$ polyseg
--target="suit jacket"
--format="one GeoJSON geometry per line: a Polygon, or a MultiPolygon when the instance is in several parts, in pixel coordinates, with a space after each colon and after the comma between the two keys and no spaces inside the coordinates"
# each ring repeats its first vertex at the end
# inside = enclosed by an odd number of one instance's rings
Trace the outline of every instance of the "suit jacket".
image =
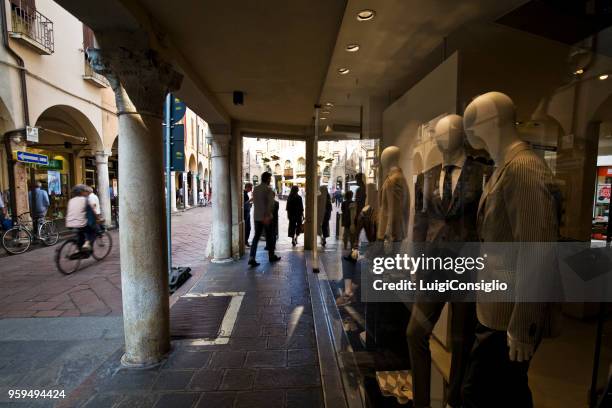
{"type": "Polygon", "coordinates": [[[437,166],[418,176],[415,191],[416,195],[415,206],[415,221],[413,231],[413,241],[418,242],[463,242],[478,241],[477,224],[477,211],[482,192],[483,178],[483,165],[468,157],[463,166],[448,208],[443,208],[440,192],[440,174],[442,170],[442,165],[437,166]]]}
{"type": "Polygon", "coordinates": [[[378,214],[379,218],[377,234],[377,239],[382,240],[387,239],[391,241],[401,241],[407,237],[409,209],[410,205],[409,192],[405,178],[400,168],[392,168],[387,176],[380,191],[380,208],[378,214]]]}
{"type": "MultiPolygon", "coordinates": [[[[509,151],[503,162],[495,171],[485,186],[478,210],[478,226],[480,239],[484,242],[528,242],[557,242],[559,232],[556,197],[557,188],[552,173],[544,161],[531,150],[526,143],[521,143],[509,151]]],[[[494,302],[494,296],[485,293],[478,293],[477,315],[480,322],[491,329],[507,331],[513,338],[525,343],[536,344],[543,337],[554,333],[558,330],[559,314],[559,306],[548,303],[521,302],[509,303],[494,302]]],[[[542,245],[518,245],[517,253],[500,260],[504,264],[485,268],[478,278],[489,279],[493,276],[500,276],[509,283],[517,297],[529,287],[536,285],[543,290],[555,284],[555,276],[545,276],[546,282],[540,281],[539,271],[550,270],[550,263],[557,261],[542,249],[542,245]]]]}

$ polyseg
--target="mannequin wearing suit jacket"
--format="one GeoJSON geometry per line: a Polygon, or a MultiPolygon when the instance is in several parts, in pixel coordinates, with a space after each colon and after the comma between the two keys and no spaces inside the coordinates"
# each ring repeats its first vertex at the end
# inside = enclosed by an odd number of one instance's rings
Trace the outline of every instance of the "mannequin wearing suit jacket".
{"type": "MultiPolygon", "coordinates": [[[[478,205],[482,191],[483,165],[466,156],[462,117],[457,115],[449,115],[439,120],[435,128],[435,138],[437,145],[443,156],[443,163],[419,176],[416,187],[415,223],[413,233],[414,241],[432,243],[477,241],[476,218],[478,205]]],[[[430,407],[431,357],[429,346],[429,338],[445,304],[443,301],[427,301],[418,299],[413,306],[407,336],[412,366],[414,404],[415,408],[430,407]]],[[[448,407],[462,407],[461,386],[474,339],[473,335],[476,323],[474,303],[452,303],[451,308],[452,356],[447,403],[448,407]]]]}
{"type": "MultiPolygon", "coordinates": [[[[478,228],[480,240],[484,242],[553,242],[558,240],[558,221],[555,185],[552,173],[544,161],[535,154],[527,144],[520,139],[515,127],[515,108],[511,99],[502,93],[491,92],[480,96],[470,103],[464,114],[464,125],[470,144],[476,148],[486,148],[496,165],[496,169],[484,188],[478,211],[478,228]]],[[[476,337],[464,386],[465,407],[533,407],[527,376],[529,362],[542,338],[553,331],[559,317],[558,309],[554,305],[547,303],[508,302],[504,303],[485,301],[486,294],[479,294],[477,306],[478,323],[476,337]]],[[[501,270],[507,282],[515,286],[520,296],[520,284],[533,285],[538,271],[545,269],[539,264],[552,262],[544,256],[538,256],[537,245],[528,245],[526,250],[520,249],[513,261],[516,264],[501,270]]],[[[491,273],[485,268],[482,272],[491,273]]]]}
{"type": "Polygon", "coordinates": [[[381,158],[382,169],[386,172],[386,176],[380,192],[379,201],[380,209],[378,217],[377,239],[382,241],[399,242],[407,237],[409,209],[410,200],[408,187],[403,172],[399,166],[400,152],[399,148],[395,146],[389,146],[382,151],[381,158]]]}

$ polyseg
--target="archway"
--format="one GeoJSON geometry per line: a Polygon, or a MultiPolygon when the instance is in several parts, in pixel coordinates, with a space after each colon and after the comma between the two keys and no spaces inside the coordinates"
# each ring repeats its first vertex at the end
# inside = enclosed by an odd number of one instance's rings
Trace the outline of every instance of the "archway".
{"type": "Polygon", "coordinates": [[[39,130],[39,137],[38,142],[28,142],[28,151],[48,156],[48,166],[34,165],[26,165],[28,184],[33,185],[37,182],[42,183],[42,188],[48,191],[51,203],[48,214],[54,218],[60,219],[64,218],[72,186],[81,183],[85,184],[95,189],[98,188],[98,164],[96,158],[96,153],[104,149],[101,137],[92,123],[87,116],[75,108],[65,105],[55,105],[44,110],[34,123],[39,130]]]}
{"type": "Polygon", "coordinates": [[[186,189],[185,193],[186,201],[191,207],[197,204],[197,165],[195,157],[193,154],[191,154],[188,161],[188,168],[186,184],[186,189]]]}

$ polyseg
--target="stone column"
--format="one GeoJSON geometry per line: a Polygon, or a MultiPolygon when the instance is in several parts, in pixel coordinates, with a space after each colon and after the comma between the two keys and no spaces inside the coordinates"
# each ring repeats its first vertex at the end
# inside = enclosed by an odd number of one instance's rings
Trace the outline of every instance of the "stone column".
{"type": "Polygon", "coordinates": [[[198,188],[199,188],[197,180],[197,173],[192,172],[192,182],[191,180],[192,186],[192,194],[194,206],[196,206],[197,208],[198,202],[198,188]]]}
{"type": "Polygon", "coordinates": [[[177,199],[176,192],[176,172],[172,171],[171,174],[170,181],[171,187],[170,185],[171,212],[177,212],[176,199],[177,199]]]}
{"type": "Polygon", "coordinates": [[[108,167],[108,159],[110,155],[110,152],[104,151],[98,151],[95,153],[97,174],[98,194],[100,202],[101,212],[107,227],[111,227],[112,223],[111,208],[110,185],[108,167]]]}
{"type": "Polygon", "coordinates": [[[245,242],[244,231],[244,223],[242,175],[242,135],[238,126],[233,124],[232,129],[232,138],[230,146],[230,170],[231,184],[230,186],[231,190],[230,194],[232,198],[231,202],[232,206],[232,255],[236,260],[244,254],[245,242]]]}
{"type": "Polygon", "coordinates": [[[309,136],[306,141],[306,197],[305,210],[307,225],[304,235],[304,249],[309,250],[315,250],[317,246],[317,213],[316,208],[318,188],[317,181],[317,174],[316,170],[318,153],[317,148],[317,144],[313,136],[309,136]]]}
{"type": "Polygon", "coordinates": [[[213,262],[221,263],[232,261],[232,229],[231,206],[229,155],[230,134],[215,134],[212,138],[212,173],[213,177],[211,181],[213,208],[212,240],[213,256],[213,262]]]}
{"type": "Polygon", "coordinates": [[[180,85],[181,77],[151,49],[146,48],[146,40],[130,41],[136,34],[113,32],[102,36],[108,48],[88,52],[88,59],[95,71],[106,76],[115,94],[119,123],[119,174],[120,225],[124,233],[119,235],[125,349],[121,362],[129,367],[145,367],[159,364],[170,349],[168,271],[164,185],[162,129],[162,111],[165,95],[180,85]]]}

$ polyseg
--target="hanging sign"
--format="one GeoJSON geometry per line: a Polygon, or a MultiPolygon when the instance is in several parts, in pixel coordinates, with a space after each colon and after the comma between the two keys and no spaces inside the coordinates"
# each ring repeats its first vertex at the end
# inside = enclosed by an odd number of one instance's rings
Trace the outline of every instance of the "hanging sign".
{"type": "Polygon", "coordinates": [[[26,140],[29,142],[39,143],[39,128],[35,127],[27,126],[26,129],[26,140]]]}

